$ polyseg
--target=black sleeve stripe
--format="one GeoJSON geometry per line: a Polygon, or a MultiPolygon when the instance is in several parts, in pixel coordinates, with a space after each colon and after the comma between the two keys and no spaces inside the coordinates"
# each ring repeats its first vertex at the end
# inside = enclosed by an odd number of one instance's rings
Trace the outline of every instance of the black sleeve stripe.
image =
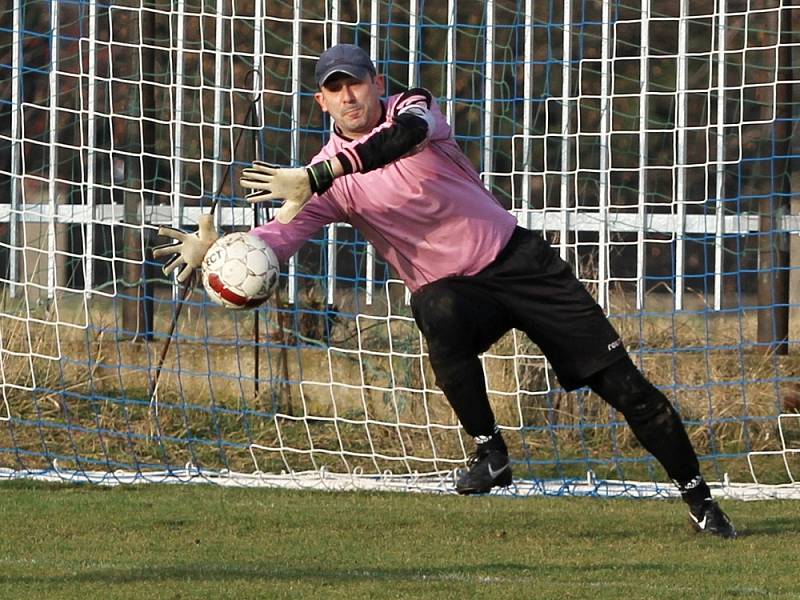
{"type": "Polygon", "coordinates": [[[352,171],[356,172],[361,171],[363,166],[362,161],[357,152],[354,148],[348,147],[343,148],[343,152],[347,157],[351,165],[352,171]]]}
{"type": "Polygon", "coordinates": [[[430,108],[432,101],[432,97],[429,91],[422,88],[415,88],[408,90],[398,99],[393,108],[393,117],[397,116],[400,110],[405,107],[413,104],[422,105],[427,109],[430,108]]]}
{"type": "Polygon", "coordinates": [[[395,106],[396,110],[398,110],[409,105],[414,104],[425,105],[425,108],[430,108],[427,99],[422,95],[415,95],[405,98],[401,99],[397,102],[395,106]]]}
{"type": "Polygon", "coordinates": [[[339,161],[343,168],[344,173],[342,174],[346,175],[350,174],[354,172],[354,168],[352,162],[349,157],[349,154],[344,152],[345,151],[341,151],[336,154],[336,157],[339,161]]]}

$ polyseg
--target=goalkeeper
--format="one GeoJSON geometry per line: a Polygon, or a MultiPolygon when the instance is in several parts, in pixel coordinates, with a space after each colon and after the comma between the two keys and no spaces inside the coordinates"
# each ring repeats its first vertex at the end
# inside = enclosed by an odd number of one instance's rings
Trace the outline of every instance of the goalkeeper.
{"type": "Polygon", "coordinates": [[[428,90],[411,89],[384,99],[384,81],[363,49],[342,43],[324,52],[316,65],[317,103],[335,120],[334,134],[307,168],[278,168],[260,162],[244,170],[240,181],[250,202],[282,200],[274,221],[253,230],[285,261],[326,223],[347,222],[361,231],[410,288],[412,313],[428,344],[430,361],[438,383],[467,433],[474,437],[476,450],[455,484],[460,494],[484,493],[513,481],[508,452],[491,410],[479,355],[513,327],[522,330],[544,351],[565,390],[588,386],[623,415],[641,444],[658,459],[681,492],[695,530],[732,538],[736,529],[714,500],[700,473],[698,460],[678,414],[664,395],[641,374],[630,359],[617,332],[571,270],[540,234],[518,227],[516,221],[486,189],[472,165],[454,140],[450,128],[428,90]]]}

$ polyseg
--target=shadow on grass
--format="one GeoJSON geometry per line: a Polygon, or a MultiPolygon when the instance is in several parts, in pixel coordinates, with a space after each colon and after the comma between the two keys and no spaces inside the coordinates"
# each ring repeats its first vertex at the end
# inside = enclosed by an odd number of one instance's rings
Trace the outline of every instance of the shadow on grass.
{"type": "Polygon", "coordinates": [[[45,491],[55,493],[106,493],[118,490],[122,490],[137,491],[146,489],[146,486],[140,485],[122,485],[116,486],[95,484],[84,482],[56,482],[40,481],[28,479],[13,479],[0,482],[0,492],[5,491],[45,491]]]}
{"type": "Polygon", "coordinates": [[[756,521],[741,525],[738,531],[738,537],[742,538],[761,535],[766,536],[786,535],[792,533],[800,533],[800,520],[781,517],[765,517],[756,521]]]}
{"type": "MultiPolygon", "coordinates": [[[[517,582],[521,580],[557,581],[568,580],[579,581],[619,569],[619,564],[603,562],[592,565],[494,563],[420,568],[319,568],[315,566],[278,566],[273,563],[255,563],[226,566],[218,564],[192,563],[186,565],[141,567],[127,569],[115,567],[95,569],[90,567],[82,572],[58,573],[35,575],[0,575],[0,584],[36,585],[40,586],[103,583],[111,585],[153,583],[191,580],[197,582],[245,581],[276,582],[299,581],[318,581],[327,584],[360,582],[445,582],[490,583],[517,582]]],[[[661,563],[645,561],[626,565],[627,570],[650,576],[669,575],[669,571],[661,563]]]]}
{"type": "Polygon", "coordinates": [[[71,584],[106,583],[111,585],[191,580],[196,581],[231,581],[235,580],[268,581],[294,581],[301,580],[333,582],[374,581],[473,581],[515,578],[527,572],[531,577],[539,570],[537,566],[506,563],[419,569],[411,568],[394,569],[390,568],[351,568],[329,569],[313,567],[292,566],[282,567],[266,563],[244,564],[225,566],[217,564],[193,563],[184,565],[146,567],[131,569],[123,569],[118,567],[95,569],[88,568],[82,572],[61,573],[34,575],[0,575],[0,584],[58,585],[71,584]]]}

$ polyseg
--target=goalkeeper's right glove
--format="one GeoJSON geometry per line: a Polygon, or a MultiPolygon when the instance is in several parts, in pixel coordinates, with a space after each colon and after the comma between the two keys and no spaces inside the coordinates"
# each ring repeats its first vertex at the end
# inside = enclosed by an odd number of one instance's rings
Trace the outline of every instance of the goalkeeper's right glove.
{"type": "Polygon", "coordinates": [[[313,193],[322,194],[330,188],[335,177],[330,160],[324,160],[305,168],[283,168],[256,160],[252,166],[243,170],[240,179],[240,185],[245,188],[255,190],[245,195],[248,202],[260,202],[270,200],[284,200],[283,204],[276,214],[277,220],[282,223],[289,223],[309,200],[313,193]]]}
{"type": "Polygon", "coordinates": [[[197,232],[191,233],[168,227],[159,227],[158,235],[178,240],[178,243],[168,243],[154,247],[151,252],[154,258],[175,255],[172,259],[162,267],[164,274],[168,275],[178,268],[184,266],[177,277],[178,282],[182,283],[188,279],[194,269],[200,267],[209,248],[219,237],[213,223],[213,215],[204,213],[199,220],[199,227],[197,232]]]}

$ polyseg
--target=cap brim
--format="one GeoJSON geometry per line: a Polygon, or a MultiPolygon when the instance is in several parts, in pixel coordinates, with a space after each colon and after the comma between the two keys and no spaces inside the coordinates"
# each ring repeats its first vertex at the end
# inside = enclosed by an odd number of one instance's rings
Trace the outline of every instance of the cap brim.
{"type": "Polygon", "coordinates": [[[324,73],[318,80],[318,84],[321,88],[334,74],[342,73],[363,81],[370,73],[370,71],[363,67],[355,65],[337,65],[324,73]]]}

